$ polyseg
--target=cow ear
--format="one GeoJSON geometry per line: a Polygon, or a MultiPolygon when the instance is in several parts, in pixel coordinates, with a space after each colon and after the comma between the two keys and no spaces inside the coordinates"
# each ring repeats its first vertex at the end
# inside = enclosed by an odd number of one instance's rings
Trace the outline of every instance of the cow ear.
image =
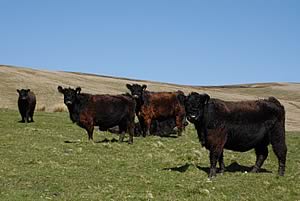
{"type": "Polygon", "coordinates": [[[64,94],[64,89],[60,86],[59,85],[57,89],[59,90],[57,91],[63,94],[64,94]]]}
{"type": "Polygon", "coordinates": [[[207,104],[210,99],[210,96],[209,95],[205,93],[204,95],[203,93],[204,99],[204,104],[207,104]]]}
{"type": "Polygon", "coordinates": [[[179,93],[177,96],[178,99],[181,104],[185,105],[187,99],[187,95],[186,97],[183,93],[179,93]]]}
{"type": "Polygon", "coordinates": [[[20,95],[20,90],[18,89],[17,90],[17,91],[20,95]]]}
{"type": "Polygon", "coordinates": [[[30,89],[25,90],[28,92],[30,92],[30,89]]]}
{"type": "Polygon", "coordinates": [[[142,84],[142,88],[144,91],[147,87],[148,86],[144,84],[143,86],[142,84]]]}
{"type": "Polygon", "coordinates": [[[128,88],[131,92],[132,86],[133,85],[128,84],[126,84],[127,90],[128,88]]]}
{"type": "Polygon", "coordinates": [[[79,94],[81,90],[81,88],[79,87],[77,87],[76,90],[77,93],[79,94]]]}

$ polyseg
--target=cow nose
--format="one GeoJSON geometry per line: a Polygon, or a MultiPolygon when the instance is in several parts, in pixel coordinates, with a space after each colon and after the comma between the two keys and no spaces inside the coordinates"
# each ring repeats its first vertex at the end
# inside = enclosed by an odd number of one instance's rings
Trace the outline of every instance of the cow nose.
{"type": "Polygon", "coordinates": [[[134,98],[138,98],[138,95],[133,95],[134,98]]]}
{"type": "Polygon", "coordinates": [[[196,115],[191,115],[190,117],[194,119],[195,117],[196,119],[196,115]]]}
{"type": "Polygon", "coordinates": [[[66,105],[69,105],[73,103],[70,101],[66,101],[66,105]]]}

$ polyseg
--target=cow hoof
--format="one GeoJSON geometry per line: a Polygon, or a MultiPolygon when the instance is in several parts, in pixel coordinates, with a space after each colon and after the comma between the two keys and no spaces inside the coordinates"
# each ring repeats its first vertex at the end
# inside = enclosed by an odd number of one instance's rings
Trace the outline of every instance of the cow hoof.
{"type": "Polygon", "coordinates": [[[256,167],[253,167],[250,172],[253,173],[258,173],[259,171],[260,170],[256,167]]]}

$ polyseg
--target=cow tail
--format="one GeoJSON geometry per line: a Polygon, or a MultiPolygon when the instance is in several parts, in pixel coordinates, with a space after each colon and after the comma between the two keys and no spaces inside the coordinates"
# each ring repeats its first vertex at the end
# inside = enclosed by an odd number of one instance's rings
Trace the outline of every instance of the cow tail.
{"type": "Polygon", "coordinates": [[[278,120],[282,122],[284,125],[285,123],[285,109],[283,105],[279,102],[279,100],[274,97],[270,97],[269,96],[268,101],[273,103],[278,107],[272,107],[273,111],[278,115],[276,115],[278,120]]]}

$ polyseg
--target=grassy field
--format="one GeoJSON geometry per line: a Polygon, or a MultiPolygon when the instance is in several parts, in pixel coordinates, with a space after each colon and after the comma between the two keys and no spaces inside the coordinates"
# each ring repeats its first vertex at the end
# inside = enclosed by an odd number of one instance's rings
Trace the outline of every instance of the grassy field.
{"type": "Polygon", "coordinates": [[[287,200],[292,201],[300,200],[300,132],[287,132],[288,155],[286,173],[284,177],[277,177],[277,159],[269,146],[270,154],[263,167],[264,171],[257,174],[251,174],[246,172],[250,166],[254,164],[255,158],[254,152],[240,153],[225,151],[225,163],[228,169],[223,175],[219,175],[211,181],[206,178],[209,165],[208,152],[200,147],[193,127],[189,126],[181,138],[162,138],[156,137],[134,138],[134,145],[115,142],[118,136],[109,133],[96,131],[94,135],[96,143],[88,142],[87,135],[84,130],[71,123],[67,113],[55,113],[37,112],[35,116],[35,123],[27,124],[17,123],[20,118],[18,112],[0,108],[0,200],[73,200],[113,200],[117,201],[130,200],[180,201],[187,200],[252,200],[287,200]]]}

